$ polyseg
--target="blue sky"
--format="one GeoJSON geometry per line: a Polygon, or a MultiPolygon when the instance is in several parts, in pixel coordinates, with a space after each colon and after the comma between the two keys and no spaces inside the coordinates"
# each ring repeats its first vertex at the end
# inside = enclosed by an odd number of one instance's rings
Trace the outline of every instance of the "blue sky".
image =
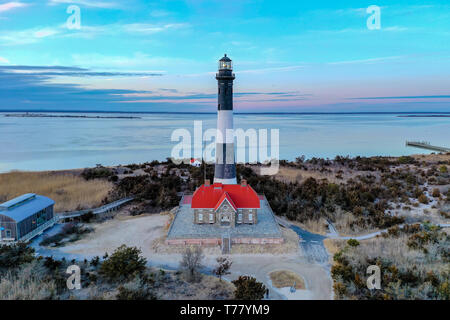
{"type": "Polygon", "coordinates": [[[450,4],[446,1],[355,1],[259,1],[242,0],[214,1],[190,0],[184,1],[90,0],[0,1],[0,110],[179,111],[216,111],[216,81],[214,77],[218,59],[226,52],[234,61],[235,79],[235,110],[245,112],[283,112],[450,111],[450,4]],[[81,29],[68,29],[66,22],[70,15],[66,11],[70,5],[78,5],[81,13],[81,29]],[[380,7],[381,29],[369,30],[366,21],[372,15],[365,11],[372,4],[380,7]]]}

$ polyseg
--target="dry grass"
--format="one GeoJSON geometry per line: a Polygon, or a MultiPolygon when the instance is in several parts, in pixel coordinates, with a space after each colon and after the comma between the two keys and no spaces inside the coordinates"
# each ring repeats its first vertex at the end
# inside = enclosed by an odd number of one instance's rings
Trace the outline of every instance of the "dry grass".
{"type": "Polygon", "coordinates": [[[294,283],[295,281],[295,289],[305,289],[305,284],[303,278],[295,273],[291,271],[283,270],[279,270],[281,271],[275,271],[270,273],[269,275],[272,282],[272,285],[277,288],[291,287],[294,283]]]}
{"type": "Polygon", "coordinates": [[[330,263],[333,263],[333,257],[335,253],[336,253],[345,247],[345,244],[346,240],[343,240],[326,238],[326,239],[323,240],[323,243],[325,247],[329,254],[329,259],[330,263]]]}
{"type": "Polygon", "coordinates": [[[46,196],[55,200],[55,212],[70,211],[97,207],[113,188],[113,184],[104,180],[91,180],[87,181],[80,177],[70,173],[44,172],[24,172],[14,171],[8,173],[0,174],[0,201],[5,201],[13,198],[25,193],[34,193],[46,196]]]}
{"type": "Polygon", "coordinates": [[[291,223],[300,227],[312,233],[320,234],[321,235],[325,235],[328,233],[328,229],[326,220],[323,218],[321,218],[317,220],[310,219],[302,223],[296,221],[294,222],[291,221],[291,223]]]}
{"type": "Polygon", "coordinates": [[[46,281],[42,280],[42,266],[35,262],[36,263],[31,263],[25,266],[16,274],[9,272],[3,277],[0,283],[0,300],[44,300],[52,298],[56,295],[56,285],[54,281],[46,281]]]}

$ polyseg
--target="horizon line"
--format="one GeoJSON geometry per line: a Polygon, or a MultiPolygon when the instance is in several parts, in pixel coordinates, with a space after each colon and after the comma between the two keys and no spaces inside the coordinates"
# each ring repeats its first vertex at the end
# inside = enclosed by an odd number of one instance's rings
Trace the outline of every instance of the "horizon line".
{"type": "MultiPolygon", "coordinates": [[[[126,111],[116,111],[94,110],[48,110],[44,109],[38,110],[14,110],[10,109],[2,110],[0,108],[0,113],[4,113],[8,112],[13,113],[37,113],[41,112],[52,113],[113,113],[124,114],[122,113],[131,114],[217,114],[217,112],[207,112],[201,111],[197,112],[191,111],[126,111]]],[[[364,111],[321,112],[273,112],[234,112],[234,114],[280,114],[278,115],[286,114],[307,114],[311,115],[316,114],[450,114],[450,111],[368,111],[364,112],[364,111]]]]}

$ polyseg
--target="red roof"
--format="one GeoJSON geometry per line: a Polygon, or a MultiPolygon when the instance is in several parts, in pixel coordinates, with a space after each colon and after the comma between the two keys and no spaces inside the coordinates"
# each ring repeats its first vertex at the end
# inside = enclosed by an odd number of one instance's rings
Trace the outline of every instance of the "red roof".
{"type": "Polygon", "coordinates": [[[217,203],[214,209],[215,210],[219,209],[218,208],[223,202],[226,199],[229,203],[234,209],[236,212],[237,208],[233,201],[227,192],[224,192],[223,194],[217,203]]]}
{"type": "Polygon", "coordinates": [[[191,208],[212,208],[216,209],[226,198],[235,209],[242,208],[260,208],[260,200],[256,192],[248,185],[242,186],[238,184],[228,184],[224,185],[220,183],[215,183],[209,186],[202,185],[193,193],[191,208]]]}

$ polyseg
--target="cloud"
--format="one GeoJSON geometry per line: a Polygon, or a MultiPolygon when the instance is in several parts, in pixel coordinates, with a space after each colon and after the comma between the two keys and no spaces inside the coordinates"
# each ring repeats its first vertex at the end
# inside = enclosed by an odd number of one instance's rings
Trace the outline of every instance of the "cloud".
{"type": "Polygon", "coordinates": [[[264,68],[258,69],[254,69],[238,71],[237,70],[236,74],[250,73],[251,74],[259,73],[272,72],[287,72],[296,70],[304,68],[304,65],[292,65],[294,66],[278,67],[264,68]]]}
{"type": "Polygon", "coordinates": [[[450,98],[450,95],[424,95],[422,96],[398,96],[378,97],[363,97],[353,98],[349,98],[347,99],[358,100],[379,100],[398,99],[437,99],[446,98],[444,99],[450,98]]]}
{"type": "Polygon", "coordinates": [[[27,4],[20,2],[6,2],[8,3],[0,4],[0,12],[3,12],[11,10],[11,9],[23,7],[27,6],[27,4]]]}
{"type": "Polygon", "coordinates": [[[5,71],[11,74],[17,74],[37,76],[44,77],[56,77],[60,76],[73,77],[139,77],[162,76],[162,73],[148,72],[116,72],[96,71],[92,71],[88,69],[84,68],[73,67],[59,66],[0,66],[0,72],[5,71]]]}
{"type": "Polygon", "coordinates": [[[65,4],[73,4],[82,6],[98,8],[107,9],[117,8],[120,6],[117,3],[108,1],[103,1],[97,0],[99,1],[83,0],[49,0],[48,4],[50,5],[65,4]]]}
{"type": "Polygon", "coordinates": [[[391,60],[395,60],[404,58],[404,56],[392,56],[388,57],[384,57],[374,58],[364,59],[350,60],[344,61],[330,62],[327,64],[332,65],[338,65],[357,64],[370,64],[374,63],[383,62],[391,60]]]}
{"type": "Polygon", "coordinates": [[[0,56],[0,63],[9,63],[9,60],[5,58],[0,56]]]}
{"type": "Polygon", "coordinates": [[[131,33],[135,33],[152,34],[170,30],[172,30],[189,27],[190,25],[186,23],[179,23],[159,24],[133,23],[135,24],[127,24],[123,25],[124,30],[131,33]]]}
{"type": "Polygon", "coordinates": [[[12,45],[17,45],[34,43],[44,38],[50,37],[58,34],[62,31],[58,28],[44,27],[46,28],[38,27],[34,28],[16,31],[6,31],[0,32],[0,43],[12,45]]]}

